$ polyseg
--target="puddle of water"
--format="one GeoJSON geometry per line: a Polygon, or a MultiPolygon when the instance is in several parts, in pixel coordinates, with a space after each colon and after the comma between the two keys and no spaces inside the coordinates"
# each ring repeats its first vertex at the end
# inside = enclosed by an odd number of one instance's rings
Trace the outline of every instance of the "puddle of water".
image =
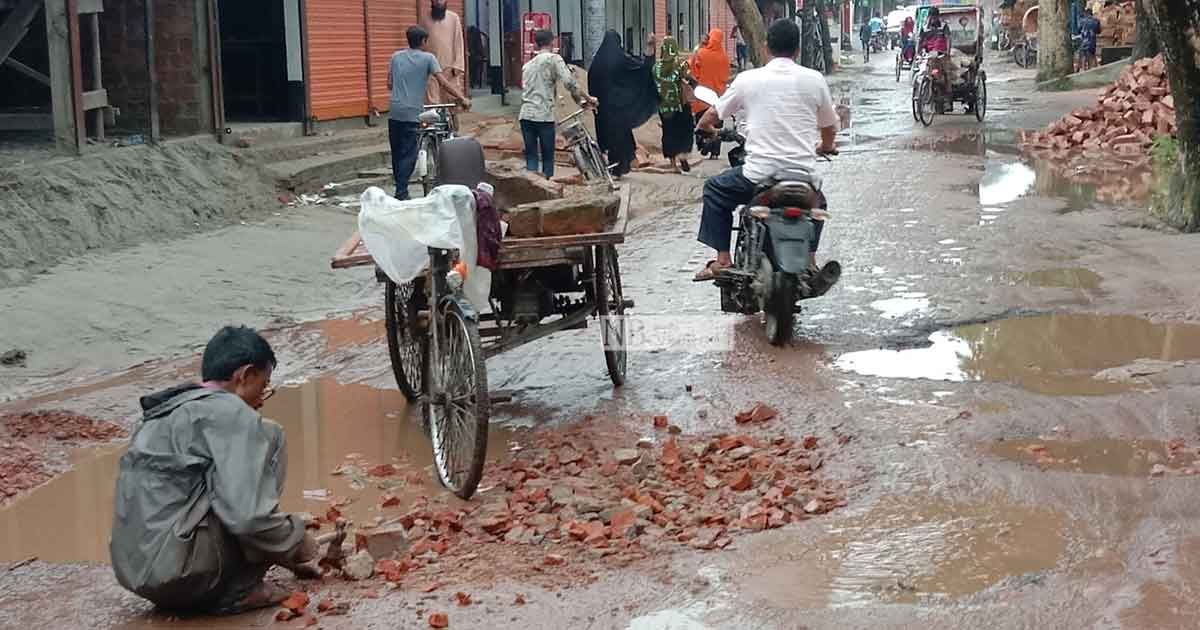
{"type": "Polygon", "coordinates": [[[989,447],[989,453],[1002,458],[1028,464],[1034,464],[1043,469],[1092,474],[1142,476],[1149,476],[1153,466],[1159,463],[1172,468],[1195,467],[1197,459],[1194,448],[1189,451],[1180,450],[1178,455],[1173,457],[1168,444],[1152,440],[1093,439],[1080,441],[1036,440],[1019,439],[996,442],[989,447]]]}
{"type": "MultiPolygon", "coordinates": [[[[288,447],[288,474],[281,508],[287,511],[323,514],[330,505],[329,501],[305,499],[304,490],[327,490],[332,497],[354,499],[340,511],[362,524],[382,514],[379,497],[388,492],[402,499],[401,507],[388,509],[388,513],[397,512],[415,496],[446,492],[432,479],[431,448],[417,419],[408,417],[406,403],[399,391],[340,384],[332,379],[321,379],[296,387],[281,388],[263,409],[263,414],[284,426],[288,447]],[[363,488],[351,475],[331,475],[352,452],[361,455],[365,464],[394,463],[399,470],[399,475],[381,480],[367,480],[363,488]]],[[[12,504],[0,509],[0,560],[15,561],[34,556],[49,562],[107,562],[116,474],[124,446],[82,450],[73,457],[74,468],[12,504]]],[[[500,426],[492,426],[488,444],[488,461],[505,458],[516,440],[514,430],[500,426]]]]}
{"type": "Polygon", "coordinates": [[[1103,278],[1095,272],[1085,268],[1069,268],[1047,269],[1028,272],[1013,272],[1001,274],[1001,279],[1007,283],[1021,286],[1051,288],[1063,288],[1091,292],[1098,291],[1103,278]]]}
{"type": "Polygon", "coordinates": [[[1063,167],[1050,161],[1035,159],[1027,162],[990,161],[979,183],[979,198],[985,213],[999,211],[993,206],[1003,206],[1031,194],[1060,199],[1067,203],[1061,212],[1081,211],[1100,203],[1117,203],[1145,199],[1150,194],[1151,174],[1144,168],[1130,167],[1122,170],[1099,173],[1081,172],[1064,172],[1063,167]]]}
{"type": "Polygon", "coordinates": [[[997,206],[1007,204],[1017,200],[1034,190],[1037,180],[1037,173],[1026,164],[1019,162],[997,163],[988,165],[979,183],[979,203],[984,206],[997,206]]]}
{"type": "Polygon", "coordinates": [[[1075,314],[1059,314],[1043,316],[1006,319],[933,333],[928,347],[900,350],[881,349],[843,354],[834,363],[840,369],[868,376],[956,381],[1008,382],[1034,392],[1051,395],[1099,395],[1129,391],[1139,386],[1136,382],[1094,379],[1097,372],[1130,364],[1139,359],[1174,361],[1200,358],[1200,326],[1189,324],[1156,324],[1136,317],[1075,314]]]}
{"type": "Polygon", "coordinates": [[[982,591],[1009,577],[1052,570],[1066,549],[1064,516],[1052,510],[1033,508],[1001,501],[977,504],[956,504],[937,499],[920,503],[903,499],[891,499],[840,526],[833,526],[821,541],[806,537],[772,541],[770,553],[777,563],[746,576],[743,587],[747,593],[780,608],[864,605],[879,600],[913,604],[929,597],[961,597],[982,591]]]}
{"type": "Polygon", "coordinates": [[[1011,130],[995,129],[991,130],[976,130],[955,134],[951,132],[934,138],[917,137],[908,145],[909,149],[982,157],[986,156],[989,150],[1001,153],[1015,155],[1019,152],[1017,134],[1011,130]]]}
{"type": "Polygon", "coordinates": [[[898,319],[908,314],[928,309],[930,305],[930,299],[923,297],[895,297],[876,301],[870,303],[870,307],[881,312],[884,319],[898,319]]]}

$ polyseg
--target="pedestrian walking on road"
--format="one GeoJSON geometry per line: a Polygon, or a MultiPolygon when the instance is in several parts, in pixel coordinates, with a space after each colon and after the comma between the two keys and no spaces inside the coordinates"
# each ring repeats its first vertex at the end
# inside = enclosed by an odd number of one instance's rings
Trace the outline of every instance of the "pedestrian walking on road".
{"type": "Polygon", "coordinates": [[[662,152],[677,172],[690,172],[690,166],[688,162],[695,138],[694,120],[688,102],[688,97],[695,82],[687,62],[680,53],[679,44],[672,38],[668,37],[663,40],[658,61],[653,68],[659,98],[659,113],[662,126],[662,152]]]}
{"type": "Polygon", "coordinates": [[[406,33],[409,48],[395,52],[391,58],[388,79],[390,93],[389,116],[389,139],[396,199],[405,200],[409,198],[408,186],[418,158],[418,125],[431,77],[446,92],[465,108],[469,108],[470,102],[444,74],[436,58],[424,49],[428,39],[427,31],[418,26],[411,26],[406,33]]]}
{"type": "Polygon", "coordinates": [[[595,116],[598,145],[606,153],[608,161],[613,167],[613,176],[620,177],[630,172],[636,152],[636,142],[632,131],[646,123],[658,110],[658,96],[653,76],[655,37],[652,33],[647,38],[645,56],[630,56],[622,48],[621,38],[616,31],[609,29],[594,57],[588,75],[588,92],[599,101],[595,116]]]}
{"type": "MultiPolygon", "coordinates": [[[[719,29],[712,29],[707,38],[707,44],[691,58],[691,71],[698,84],[713,90],[719,95],[724,94],[730,79],[730,61],[725,49],[723,32],[719,29]]],[[[701,155],[706,153],[714,159],[720,156],[720,141],[714,141],[700,148],[701,155]]],[[[697,99],[692,102],[691,109],[697,123],[709,106],[697,99]]]]}
{"type": "Polygon", "coordinates": [[[595,105],[597,100],[586,95],[561,57],[552,50],[554,35],[551,31],[542,30],[535,33],[535,43],[538,47],[538,53],[524,65],[522,72],[522,105],[519,118],[523,139],[527,170],[534,173],[540,171],[548,178],[553,177],[555,164],[556,116],[555,104],[558,84],[565,86],[579,104],[586,107],[595,105]]]}

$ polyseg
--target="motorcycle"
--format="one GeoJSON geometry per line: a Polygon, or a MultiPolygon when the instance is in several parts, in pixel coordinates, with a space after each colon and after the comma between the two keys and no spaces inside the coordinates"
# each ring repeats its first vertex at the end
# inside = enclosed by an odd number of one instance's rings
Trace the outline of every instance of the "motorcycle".
{"type": "MultiPolygon", "coordinates": [[[[802,311],[798,302],[822,296],[840,280],[841,265],[832,260],[818,270],[809,267],[810,244],[816,239],[816,221],[828,219],[828,211],[819,207],[821,200],[821,176],[804,168],[794,172],[779,173],[757,186],[751,203],[737,207],[734,213],[737,236],[732,267],[718,271],[713,282],[721,291],[721,308],[723,312],[750,314],[763,313],[767,337],[772,345],[785,345],[794,335],[795,314],[802,311]]],[[[700,86],[694,90],[697,99],[714,106],[718,97],[713,90],[700,86]]]]}

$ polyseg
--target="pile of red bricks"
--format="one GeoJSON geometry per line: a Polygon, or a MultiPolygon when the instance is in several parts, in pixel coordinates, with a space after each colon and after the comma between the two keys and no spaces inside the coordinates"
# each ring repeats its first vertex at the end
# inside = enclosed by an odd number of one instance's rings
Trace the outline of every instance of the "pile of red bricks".
{"type": "Polygon", "coordinates": [[[1176,134],[1175,104],[1170,90],[1162,55],[1150,59],[1139,60],[1125,70],[1117,81],[1099,92],[1097,105],[1077,110],[1050,125],[1046,130],[1027,135],[1024,140],[1029,149],[1064,150],[1075,149],[1111,151],[1123,155],[1143,155],[1157,136],[1176,134]]]}

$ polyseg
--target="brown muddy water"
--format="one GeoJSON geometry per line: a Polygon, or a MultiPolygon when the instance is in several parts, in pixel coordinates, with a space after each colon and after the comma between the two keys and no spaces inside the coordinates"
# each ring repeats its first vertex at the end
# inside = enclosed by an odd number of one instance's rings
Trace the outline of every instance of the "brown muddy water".
{"type": "MultiPolygon", "coordinates": [[[[266,403],[262,414],[284,426],[288,444],[288,476],[281,507],[286,511],[324,514],[333,504],[350,500],[338,509],[357,523],[366,523],[392,512],[398,514],[415,496],[445,492],[433,478],[431,447],[418,420],[408,413],[408,406],[399,391],[341,384],[332,379],[321,379],[295,387],[283,387],[266,403]],[[399,474],[384,478],[368,478],[364,470],[380,463],[394,463],[399,474]],[[384,493],[401,498],[401,506],[385,510],[379,506],[384,493]]],[[[73,469],[0,510],[0,561],[18,561],[34,556],[46,562],[107,562],[116,476],[124,446],[80,450],[72,456],[73,469]]],[[[492,426],[488,446],[489,461],[503,460],[517,444],[518,435],[507,427],[492,426]]],[[[352,337],[360,331],[346,330],[352,337]]]]}
{"type": "Polygon", "coordinates": [[[1166,442],[1136,439],[1132,440],[1109,439],[1105,438],[1076,441],[1021,439],[996,442],[988,448],[990,454],[1004,459],[1037,466],[1042,469],[1078,473],[1123,476],[1150,476],[1156,466],[1162,466],[1163,472],[1173,469],[1196,468],[1198,459],[1196,449],[1172,449],[1166,442]]]}
{"type": "Polygon", "coordinates": [[[997,277],[1000,281],[1010,285],[1043,288],[1057,288],[1070,289],[1090,293],[1098,292],[1102,281],[1102,276],[1086,268],[1055,268],[1024,272],[1010,272],[1001,274],[997,277]]]}
{"type": "Polygon", "coordinates": [[[867,376],[959,382],[980,381],[1009,383],[1030,391],[1050,395],[1104,395],[1135,390],[1145,386],[1136,380],[1113,381],[1096,378],[1097,374],[1107,369],[1129,365],[1140,359],[1171,361],[1200,359],[1200,324],[1160,324],[1136,317],[1086,314],[1054,314],[1042,316],[1003,319],[983,324],[964,326],[933,333],[926,347],[897,350],[880,349],[842,354],[834,363],[839,369],[867,376]]]}
{"type": "Polygon", "coordinates": [[[769,555],[762,568],[741,570],[742,592],[751,598],[775,608],[847,606],[879,601],[912,603],[931,598],[966,596],[983,591],[1007,579],[1049,571],[1057,566],[1068,545],[1064,534],[1068,519],[1057,511],[1014,504],[1001,498],[985,503],[960,503],[929,497],[919,501],[894,496],[858,516],[828,528],[822,537],[800,537],[784,532],[752,541],[749,556],[769,555]]]}

